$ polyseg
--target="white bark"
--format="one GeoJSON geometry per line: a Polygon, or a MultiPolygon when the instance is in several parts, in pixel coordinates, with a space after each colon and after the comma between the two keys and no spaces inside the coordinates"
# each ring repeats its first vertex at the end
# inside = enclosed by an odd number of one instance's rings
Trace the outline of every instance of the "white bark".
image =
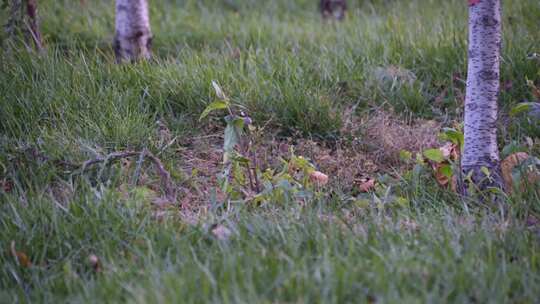
{"type": "Polygon", "coordinates": [[[469,6],[469,25],[468,68],[465,107],[464,132],[465,139],[464,150],[461,163],[464,174],[472,173],[473,182],[487,185],[500,185],[500,162],[497,141],[497,115],[498,107],[497,102],[499,94],[500,57],[502,36],[501,29],[501,13],[500,0],[481,0],[475,4],[469,6]],[[489,181],[482,172],[482,167],[486,167],[495,180],[489,181]]]}
{"type": "Polygon", "coordinates": [[[115,24],[116,32],[114,46],[116,57],[118,62],[131,61],[136,61],[140,59],[149,59],[151,56],[151,46],[152,36],[149,19],[148,5],[146,0],[116,0],[116,17],[115,24]]]}

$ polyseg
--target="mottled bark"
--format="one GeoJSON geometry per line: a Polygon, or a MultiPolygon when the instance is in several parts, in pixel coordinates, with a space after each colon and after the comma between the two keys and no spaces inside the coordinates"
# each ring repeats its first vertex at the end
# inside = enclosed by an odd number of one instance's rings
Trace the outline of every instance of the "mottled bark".
{"type": "Polygon", "coordinates": [[[347,8],[346,0],[321,0],[319,4],[319,8],[324,19],[331,18],[337,20],[344,20],[347,8]]]}
{"type": "MultiPolygon", "coordinates": [[[[478,1],[470,1],[469,14],[469,35],[467,84],[465,105],[464,134],[465,138],[464,149],[461,164],[462,170],[465,176],[470,175],[473,183],[481,189],[488,187],[498,187],[502,185],[500,174],[500,162],[497,141],[497,119],[499,88],[501,37],[501,13],[500,0],[482,0],[478,1]],[[489,178],[484,174],[485,169],[489,170],[489,178]]],[[[469,185],[463,183],[463,192],[467,194],[469,185]]]]}
{"type": "Polygon", "coordinates": [[[152,35],[150,27],[148,9],[148,5],[146,0],[116,0],[116,23],[115,21],[116,33],[114,43],[115,54],[118,62],[123,62],[128,61],[132,62],[142,59],[149,59],[151,56],[151,47],[152,35]]]}

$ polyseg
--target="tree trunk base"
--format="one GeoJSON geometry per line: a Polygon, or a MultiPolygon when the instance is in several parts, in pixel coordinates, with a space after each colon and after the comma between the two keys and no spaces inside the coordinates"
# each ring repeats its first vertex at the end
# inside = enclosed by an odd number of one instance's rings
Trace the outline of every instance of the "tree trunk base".
{"type": "Polygon", "coordinates": [[[476,166],[462,166],[462,172],[460,177],[458,180],[458,190],[462,195],[471,197],[477,194],[486,194],[486,192],[493,193],[490,189],[496,189],[503,190],[504,184],[499,164],[491,164],[487,166],[478,165],[476,166]]]}
{"type": "Polygon", "coordinates": [[[151,50],[152,38],[150,34],[145,34],[141,32],[137,32],[134,36],[130,37],[121,36],[117,35],[114,40],[113,48],[114,48],[117,63],[128,62],[135,62],[141,60],[147,60],[151,58],[151,50]]]}
{"type": "Polygon", "coordinates": [[[114,47],[117,63],[127,62],[134,62],[136,61],[150,59],[151,55],[152,33],[150,27],[148,5],[147,0],[116,0],[116,11],[115,24],[116,32],[114,42],[114,47]]]}

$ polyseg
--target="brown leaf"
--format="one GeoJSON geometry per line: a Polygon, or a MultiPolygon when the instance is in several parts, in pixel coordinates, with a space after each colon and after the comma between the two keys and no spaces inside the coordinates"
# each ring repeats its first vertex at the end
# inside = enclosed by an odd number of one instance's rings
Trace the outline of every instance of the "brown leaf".
{"type": "Polygon", "coordinates": [[[532,215],[529,215],[527,218],[526,222],[526,226],[530,228],[531,227],[539,227],[540,225],[540,219],[537,218],[532,215]]]}
{"type": "Polygon", "coordinates": [[[18,264],[22,267],[27,268],[32,266],[32,264],[30,260],[26,254],[24,252],[18,251],[15,248],[15,243],[13,240],[11,243],[11,252],[12,256],[16,259],[18,264]]]}
{"type": "Polygon", "coordinates": [[[442,153],[445,159],[449,159],[455,161],[459,159],[459,150],[457,145],[452,143],[453,142],[447,142],[446,144],[439,148],[439,149],[442,153]]]}
{"type": "Polygon", "coordinates": [[[432,165],[435,172],[434,174],[437,182],[440,186],[447,186],[450,180],[451,179],[442,172],[442,168],[448,164],[442,163],[433,163],[432,165]]]}
{"type": "Polygon", "coordinates": [[[157,195],[151,198],[151,202],[156,206],[160,208],[164,208],[175,204],[176,203],[169,198],[165,196],[157,196],[157,195]]]}
{"type": "Polygon", "coordinates": [[[91,254],[88,256],[88,260],[91,267],[92,267],[94,271],[98,273],[102,271],[102,268],[100,260],[95,254],[91,254]]]}
{"type": "Polygon", "coordinates": [[[310,180],[314,183],[319,186],[323,186],[327,184],[329,179],[328,175],[318,171],[315,171],[310,174],[310,180]]]}
{"type": "Polygon", "coordinates": [[[13,188],[13,183],[11,180],[7,179],[4,179],[0,180],[0,188],[3,192],[8,193],[12,192],[13,188]]]}
{"type": "Polygon", "coordinates": [[[535,82],[529,81],[527,83],[528,85],[531,89],[533,96],[535,96],[536,99],[540,99],[540,88],[533,83],[535,82]]]}
{"type": "MultiPolygon", "coordinates": [[[[511,155],[504,159],[501,163],[501,167],[502,175],[504,182],[505,188],[509,193],[513,193],[513,182],[512,173],[513,169],[520,165],[523,162],[529,158],[528,154],[524,152],[518,152],[511,155]]],[[[527,179],[529,183],[534,183],[540,181],[540,176],[539,172],[535,171],[527,171],[527,179]]]]}
{"type": "Polygon", "coordinates": [[[412,231],[417,231],[420,229],[420,225],[415,221],[411,219],[400,220],[400,225],[402,229],[412,231]]]}
{"type": "Polygon", "coordinates": [[[218,239],[221,240],[228,240],[231,234],[231,231],[226,227],[222,225],[218,225],[211,230],[213,235],[218,239]]]}
{"type": "Polygon", "coordinates": [[[360,191],[363,192],[369,192],[373,190],[374,190],[375,186],[375,179],[374,179],[371,178],[364,182],[363,182],[358,186],[360,191]]]}

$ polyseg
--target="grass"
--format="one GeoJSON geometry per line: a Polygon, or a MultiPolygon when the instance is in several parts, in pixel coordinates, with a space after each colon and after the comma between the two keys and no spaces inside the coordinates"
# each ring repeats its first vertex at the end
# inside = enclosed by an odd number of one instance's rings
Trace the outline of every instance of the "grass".
{"type": "MultiPolygon", "coordinates": [[[[540,197],[534,188],[509,196],[505,208],[464,205],[455,195],[434,185],[427,175],[413,179],[407,173],[394,189],[409,202],[408,207],[360,205],[353,194],[330,188],[303,207],[295,203],[268,202],[260,206],[202,207],[194,225],[175,207],[157,211],[136,188],[125,198],[120,190],[123,168],[115,164],[97,175],[71,174],[51,160],[77,163],[114,151],[147,148],[160,156],[177,184],[190,184],[196,172],[182,172],[179,151],[193,148],[179,143],[163,148],[155,121],[164,121],[172,134],[181,138],[193,138],[222,130],[222,122],[214,117],[210,123],[197,121],[204,107],[215,99],[210,82],[216,79],[235,102],[243,104],[258,126],[264,126],[281,137],[312,137],[324,144],[349,134],[341,133],[345,112],[354,107],[356,116],[365,117],[383,108],[404,119],[434,119],[446,127],[461,120],[466,66],[466,5],[464,1],[352,1],[348,18],[342,24],[323,24],[316,11],[316,1],[183,1],[161,0],[151,2],[151,18],[154,35],[154,61],[130,65],[115,65],[111,46],[114,17],[110,1],[88,1],[83,9],[79,1],[40,1],[41,22],[48,50],[40,56],[24,51],[20,44],[0,35],[0,182],[11,181],[10,190],[0,191],[0,302],[309,302],[537,302],[540,291],[540,237],[536,226],[527,225],[526,220],[540,214],[540,197]],[[214,225],[226,226],[232,233],[228,240],[218,240],[212,232],[214,225]],[[12,243],[16,251],[27,255],[33,266],[25,267],[13,256],[12,243]],[[88,261],[91,254],[99,257],[100,272],[88,261]],[[398,69],[406,76],[390,74],[398,69]]],[[[540,51],[540,6],[537,0],[504,1],[504,37],[502,75],[500,146],[515,145],[538,157],[540,151],[538,126],[519,118],[508,118],[509,110],[521,100],[535,100],[525,80],[540,85],[540,63],[527,59],[527,54],[540,51]]]]}
{"type": "Polygon", "coordinates": [[[459,214],[442,206],[424,212],[404,211],[389,215],[346,207],[348,212],[359,212],[353,216],[337,208],[319,205],[301,209],[296,206],[274,207],[255,210],[237,210],[233,213],[212,214],[199,226],[190,226],[178,220],[174,212],[158,223],[149,211],[118,204],[117,199],[106,191],[100,200],[90,195],[77,197],[65,210],[44,199],[34,199],[29,207],[23,208],[15,201],[3,200],[0,238],[4,249],[12,239],[20,252],[32,253],[36,265],[26,269],[17,265],[8,251],[0,255],[3,266],[0,282],[5,287],[2,298],[7,301],[68,302],[247,302],[315,302],[332,303],[355,302],[419,302],[535,302],[540,288],[540,240],[519,224],[509,224],[495,214],[471,215],[459,214]],[[212,223],[222,223],[231,229],[233,235],[226,241],[218,241],[209,230],[212,223]],[[99,255],[102,270],[97,274],[87,260],[91,254],[99,255]]]}

